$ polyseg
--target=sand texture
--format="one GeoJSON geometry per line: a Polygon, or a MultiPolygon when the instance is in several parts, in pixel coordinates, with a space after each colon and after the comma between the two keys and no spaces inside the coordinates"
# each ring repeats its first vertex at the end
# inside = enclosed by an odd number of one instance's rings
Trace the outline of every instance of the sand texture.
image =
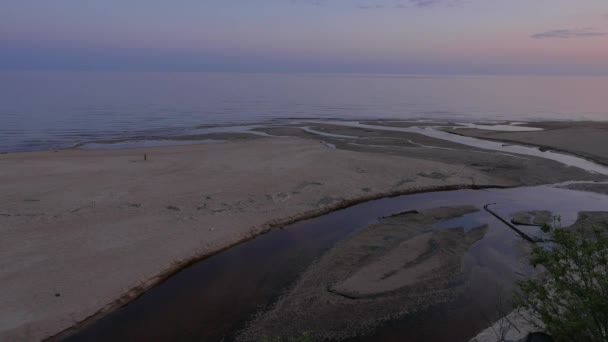
{"type": "MultiPolygon", "coordinates": [[[[0,340],[16,341],[41,339],[53,336],[91,317],[97,317],[127,302],[183,266],[292,221],[321,214],[358,202],[383,196],[442,189],[494,186],[512,186],[554,183],[570,180],[604,180],[598,175],[540,158],[492,153],[411,133],[392,132],[317,124],[314,129],[341,137],[312,134],[297,126],[266,128],[259,131],[282,137],[221,134],[196,136],[188,139],[219,139],[228,141],[221,143],[141,149],[96,151],[72,150],[0,154],[0,340]]],[[[450,244],[454,237],[428,235],[421,240],[450,244]]],[[[366,295],[384,292],[397,286],[387,281],[376,284],[377,288],[366,295]]],[[[376,282],[365,269],[352,280],[376,282]]],[[[352,293],[362,290],[345,281],[341,288],[352,293]]],[[[385,261],[391,264],[392,257],[388,254],[385,261]]],[[[408,277],[397,272],[400,278],[408,277]]]]}
{"type": "Polygon", "coordinates": [[[554,216],[551,212],[547,211],[526,211],[520,212],[514,214],[510,222],[514,224],[527,225],[535,225],[540,226],[546,224],[552,224],[553,222],[554,216]]]}
{"type": "Polygon", "coordinates": [[[608,196],[608,183],[573,183],[575,184],[570,184],[563,187],[570,189],[589,192],[593,192],[601,194],[607,194],[608,196]]]}
{"type": "Polygon", "coordinates": [[[540,122],[538,123],[530,123],[529,126],[534,127],[543,128],[545,131],[523,132],[505,132],[475,129],[466,128],[450,129],[451,132],[468,136],[499,141],[528,144],[556,151],[561,151],[585,157],[608,166],[608,123],[604,122],[540,122]]]}
{"type": "Polygon", "coordinates": [[[484,237],[488,227],[484,225],[466,231],[460,226],[434,231],[433,224],[478,211],[476,207],[468,206],[436,208],[419,212],[406,213],[383,219],[377,224],[366,227],[340,242],[305,272],[295,286],[283,296],[271,310],[260,315],[240,337],[241,341],[256,341],[265,336],[275,336],[286,338],[308,332],[316,340],[348,338],[363,334],[384,321],[426,308],[430,305],[445,302],[456,296],[462,288],[462,265],[464,256],[472,244],[484,237]]]}
{"type": "Polygon", "coordinates": [[[476,185],[514,185],[509,181],[492,178],[476,170],[413,158],[333,150],[313,140],[275,138],[220,144],[168,147],[139,150],[91,151],[70,150],[8,154],[0,155],[0,283],[0,341],[38,340],[54,335],[94,314],[112,309],[132,298],[188,261],[213,253],[285,222],[326,212],[353,202],[385,195],[421,191],[439,187],[468,187],[474,178],[476,185]],[[441,170],[444,177],[432,178],[421,176],[441,170]]]}
{"type": "MultiPolygon", "coordinates": [[[[350,127],[331,124],[313,124],[307,126],[315,131],[332,135],[324,136],[307,132],[296,126],[263,128],[258,130],[274,135],[286,137],[294,136],[322,141],[331,145],[338,149],[389,155],[406,156],[452,164],[459,164],[482,172],[491,177],[496,177],[507,180],[518,185],[533,185],[563,182],[573,180],[605,180],[606,176],[592,175],[574,167],[568,167],[558,162],[538,157],[504,153],[470,147],[448,141],[425,136],[419,134],[368,128],[350,127]]],[[[444,177],[445,173],[440,170],[425,175],[438,178],[444,177]]],[[[390,122],[385,125],[398,125],[390,122]]],[[[544,132],[531,132],[535,134],[544,132]]]]}

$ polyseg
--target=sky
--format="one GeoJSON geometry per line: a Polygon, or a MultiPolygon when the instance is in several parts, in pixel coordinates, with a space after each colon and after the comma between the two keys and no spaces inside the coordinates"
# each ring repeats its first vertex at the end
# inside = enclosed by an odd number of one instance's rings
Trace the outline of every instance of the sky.
{"type": "Polygon", "coordinates": [[[398,73],[418,74],[527,74],[608,75],[608,1],[604,0],[102,0],[1,0],[0,5],[0,70],[64,70],[306,72],[398,73]]]}

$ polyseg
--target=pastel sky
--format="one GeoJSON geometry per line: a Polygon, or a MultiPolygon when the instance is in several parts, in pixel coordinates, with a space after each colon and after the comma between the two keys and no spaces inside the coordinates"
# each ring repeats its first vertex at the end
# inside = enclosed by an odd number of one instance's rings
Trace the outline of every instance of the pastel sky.
{"type": "Polygon", "coordinates": [[[604,0],[102,0],[1,0],[0,5],[0,70],[118,70],[141,71],[253,71],[420,73],[425,74],[563,74],[608,75],[608,1],[604,0]]]}

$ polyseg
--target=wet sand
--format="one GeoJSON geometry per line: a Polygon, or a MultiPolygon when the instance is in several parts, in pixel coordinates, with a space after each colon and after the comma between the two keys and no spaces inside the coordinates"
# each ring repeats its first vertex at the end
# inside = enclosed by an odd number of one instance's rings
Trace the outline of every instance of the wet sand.
{"type": "MultiPolygon", "coordinates": [[[[547,186],[536,186],[505,189],[488,189],[427,192],[370,201],[290,225],[215,255],[181,271],[128,305],[117,310],[87,326],[67,340],[71,342],[90,341],[173,340],[232,341],[255,315],[272,307],[280,295],[289,290],[304,271],[340,241],[383,218],[401,216],[397,213],[423,212],[433,208],[464,206],[483,207],[486,203],[497,202],[493,209],[508,220],[518,212],[528,211],[533,208],[545,209],[562,217],[564,224],[574,223],[579,210],[607,210],[605,196],[547,186]]],[[[401,341],[405,335],[412,340],[442,342],[447,340],[466,341],[496,321],[496,296],[509,293],[514,282],[529,272],[527,253],[529,243],[485,210],[435,224],[433,229],[447,229],[462,226],[467,231],[488,224],[484,238],[474,243],[464,255],[463,287],[456,298],[383,324],[364,337],[358,336],[355,341],[401,341]]],[[[536,227],[523,227],[526,233],[536,235],[540,230],[536,227]]]]}
{"type": "Polygon", "coordinates": [[[608,166],[608,122],[536,122],[527,124],[526,126],[542,128],[544,131],[524,132],[506,132],[476,129],[466,128],[448,129],[447,131],[458,134],[474,137],[498,141],[533,145],[545,149],[566,152],[572,154],[581,156],[608,166]]]}
{"type": "Polygon", "coordinates": [[[524,211],[516,213],[513,217],[511,221],[512,224],[519,225],[540,226],[546,224],[553,224],[553,215],[551,212],[544,210],[540,211],[524,211]]]}
{"type": "Polygon", "coordinates": [[[563,187],[574,190],[578,190],[582,191],[593,192],[601,194],[608,194],[608,183],[577,183],[573,184],[570,184],[563,187]]]}
{"type": "Polygon", "coordinates": [[[352,135],[356,138],[319,137],[296,127],[262,129],[270,134],[290,136],[285,138],[237,137],[214,135],[214,139],[237,139],[225,143],[107,151],[64,150],[0,155],[0,235],[0,285],[0,340],[36,340],[55,335],[90,317],[97,317],[127,302],[186,264],[292,221],[317,215],[372,198],[437,189],[494,186],[502,187],[552,183],[569,180],[603,180],[601,176],[539,158],[497,154],[414,134],[368,130],[317,124],[316,129],[341,135],[352,135]]]}
{"type": "Polygon", "coordinates": [[[455,227],[439,230],[433,230],[433,224],[479,211],[474,206],[460,206],[429,209],[421,212],[408,212],[381,219],[379,223],[365,228],[340,242],[307,270],[288,293],[278,300],[271,310],[267,311],[251,322],[249,327],[236,340],[251,341],[261,340],[265,336],[298,336],[303,332],[309,332],[313,340],[340,340],[365,334],[383,322],[454,299],[462,288],[461,274],[463,259],[470,246],[483,237],[488,229],[486,224],[465,231],[463,227],[455,227]]]}
{"type": "MultiPolygon", "coordinates": [[[[412,157],[457,165],[477,170],[489,176],[508,180],[517,186],[556,183],[579,179],[581,170],[574,167],[568,167],[558,162],[538,157],[499,152],[471,147],[414,133],[378,130],[367,128],[350,127],[331,124],[314,123],[307,126],[317,132],[344,137],[325,136],[307,132],[296,126],[290,127],[271,127],[257,130],[273,135],[284,136],[295,136],[309,139],[322,140],[340,149],[378,154],[412,157]]],[[[584,172],[584,180],[601,180],[607,177],[599,175],[594,175],[584,172]]],[[[447,175],[438,169],[434,174],[425,176],[442,178],[447,175]]],[[[413,123],[404,123],[408,125],[413,123]]]]}

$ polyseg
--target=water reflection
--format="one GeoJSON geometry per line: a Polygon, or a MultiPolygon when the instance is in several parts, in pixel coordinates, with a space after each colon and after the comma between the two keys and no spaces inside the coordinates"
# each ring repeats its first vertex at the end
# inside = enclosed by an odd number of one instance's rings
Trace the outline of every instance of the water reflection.
{"type": "MultiPolygon", "coordinates": [[[[107,316],[70,339],[74,341],[187,340],[232,340],[257,311],[266,310],[295,283],[313,261],[323,256],[336,243],[364,227],[378,222],[377,218],[409,210],[421,210],[444,206],[473,205],[480,209],[487,203],[499,203],[492,208],[502,216],[508,218],[518,211],[547,210],[562,217],[563,225],[571,225],[576,219],[579,211],[608,211],[608,196],[547,186],[539,186],[501,190],[466,190],[409,195],[372,201],[309,220],[303,221],[262,236],[189,267],[127,306],[107,316]]],[[[483,210],[463,217],[465,228],[487,223],[488,229],[483,238],[475,243],[464,256],[466,290],[457,299],[414,315],[388,322],[370,336],[384,340],[403,340],[403,336],[429,341],[460,340],[467,340],[489,323],[486,315],[493,305],[498,294],[497,284],[501,284],[503,290],[508,292],[515,280],[527,272],[521,256],[522,249],[526,244],[512,231],[483,210]]]]}

